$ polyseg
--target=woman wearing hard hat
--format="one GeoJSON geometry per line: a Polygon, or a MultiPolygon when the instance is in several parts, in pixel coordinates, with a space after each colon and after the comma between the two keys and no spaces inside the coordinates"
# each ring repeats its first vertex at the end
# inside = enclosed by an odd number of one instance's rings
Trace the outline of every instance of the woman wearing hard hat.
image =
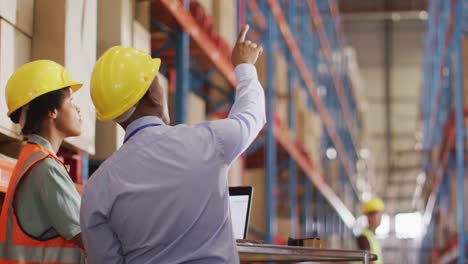
{"type": "Polygon", "coordinates": [[[368,222],[368,228],[365,229],[358,238],[358,246],[360,250],[366,250],[378,256],[378,260],[373,262],[377,264],[383,264],[381,248],[379,242],[375,236],[376,229],[377,229],[381,222],[382,214],[384,210],[384,204],[382,200],[378,198],[374,198],[366,202],[363,206],[363,213],[367,216],[368,222]]]}
{"type": "Polygon", "coordinates": [[[81,130],[81,119],[78,107],[74,104],[72,94],[83,85],[73,81],[70,75],[61,65],[49,60],[37,60],[21,66],[10,78],[7,84],[5,93],[9,116],[14,123],[19,123],[27,140],[21,152],[9,183],[0,217],[0,262],[13,263],[77,263],[84,262],[80,248],[82,248],[81,233],[79,222],[80,196],[65,167],[55,154],[66,137],[80,136],[81,130]]]}

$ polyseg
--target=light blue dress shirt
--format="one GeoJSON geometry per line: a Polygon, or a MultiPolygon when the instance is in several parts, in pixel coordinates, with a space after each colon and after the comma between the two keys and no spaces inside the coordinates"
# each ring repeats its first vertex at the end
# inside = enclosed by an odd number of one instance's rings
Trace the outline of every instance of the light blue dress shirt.
{"type": "Polygon", "coordinates": [[[239,263],[229,210],[227,174],[230,164],[251,144],[266,122],[264,91],[259,83],[255,67],[249,64],[243,64],[236,67],[235,71],[238,84],[235,101],[228,118],[199,124],[192,126],[187,125],[167,126],[157,117],[143,117],[131,123],[126,129],[126,138],[140,127],[150,124],[162,124],[158,126],[151,126],[137,132],[92,175],[85,188],[82,199],[81,216],[82,233],[89,263],[93,264],[120,263],[198,263],[202,264],[227,263],[239,263]]]}

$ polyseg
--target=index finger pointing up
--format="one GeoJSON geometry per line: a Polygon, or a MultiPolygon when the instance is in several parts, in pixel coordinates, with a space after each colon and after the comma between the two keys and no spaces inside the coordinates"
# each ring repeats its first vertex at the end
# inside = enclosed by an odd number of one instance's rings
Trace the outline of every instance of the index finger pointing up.
{"type": "Polygon", "coordinates": [[[246,24],[242,29],[238,37],[238,40],[236,41],[240,42],[244,42],[248,31],[249,29],[249,25],[246,24]]]}

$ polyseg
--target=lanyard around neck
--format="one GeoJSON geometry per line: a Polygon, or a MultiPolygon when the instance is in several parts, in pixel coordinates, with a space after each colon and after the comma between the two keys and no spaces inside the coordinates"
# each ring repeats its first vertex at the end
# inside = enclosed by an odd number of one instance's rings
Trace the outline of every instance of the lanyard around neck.
{"type": "Polygon", "coordinates": [[[124,140],[124,144],[132,137],[137,133],[142,130],[149,127],[154,127],[159,126],[162,124],[152,123],[148,123],[150,124],[146,124],[141,126],[137,128],[127,136],[124,140]]]}

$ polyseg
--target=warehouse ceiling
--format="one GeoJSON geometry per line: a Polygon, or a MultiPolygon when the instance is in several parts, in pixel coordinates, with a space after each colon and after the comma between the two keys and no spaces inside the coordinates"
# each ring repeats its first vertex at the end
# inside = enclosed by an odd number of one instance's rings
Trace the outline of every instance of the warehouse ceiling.
{"type": "Polygon", "coordinates": [[[392,214],[411,211],[415,211],[418,198],[415,194],[418,178],[421,172],[421,153],[420,144],[421,136],[419,124],[419,97],[422,80],[423,37],[425,28],[426,8],[426,1],[420,0],[400,0],[396,1],[374,0],[339,0],[339,8],[344,18],[343,22],[347,43],[355,49],[363,80],[365,97],[368,105],[365,117],[367,121],[368,147],[371,151],[375,169],[372,185],[375,193],[386,200],[388,211],[392,214]]]}

